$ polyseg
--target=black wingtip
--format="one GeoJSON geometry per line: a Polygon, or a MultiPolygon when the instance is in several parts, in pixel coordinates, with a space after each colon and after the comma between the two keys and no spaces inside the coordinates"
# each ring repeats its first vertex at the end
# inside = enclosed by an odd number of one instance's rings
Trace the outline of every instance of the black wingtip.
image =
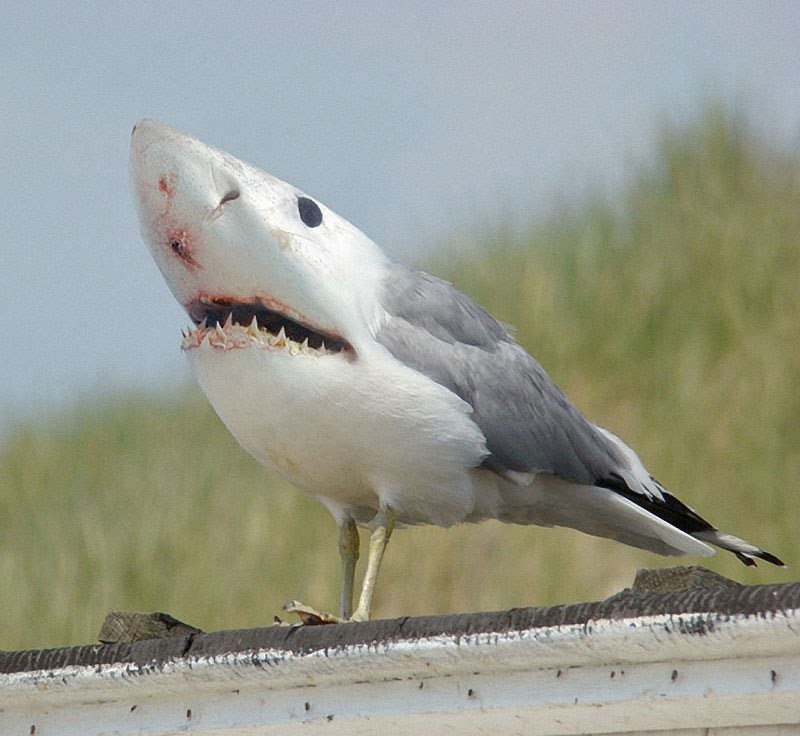
{"type": "Polygon", "coordinates": [[[786,564],[780,559],[776,556],[768,552],[760,551],[759,557],[764,560],[774,565],[781,567],[786,567],[786,564]]]}
{"type": "Polygon", "coordinates": [[[620,476],[612,472],[608,477],[595,479],[595,485],[609,489],[619,494],[680,530],[702,541],[710,543],[733,553],[744,564],[750,567],[756,567],[756,557],[779,567],[786,567],[785,563],[776,556],[732,535],[721,532],[665,489],[655,478],[650,477],[661,489],[661,498],[650,497],[631,490],[620,476]]]}
{"type": "Polygon", "coordinates": [[[738,551],[734,551],[734,553],[741,562],[747,566],[756,568],[757,564],[753,558],[749,555],[738,551]]]}
{"type": "Polygon", "coordinates": [[[766,551],[760,550],[751,554],[741,553],[743,552],[731,550],[741,562],[748,566],[753,567],[758,566],[754,557],[757,557],[763,560],[779,567],[786,567],[785,563],[776,556],[766,551]]]}

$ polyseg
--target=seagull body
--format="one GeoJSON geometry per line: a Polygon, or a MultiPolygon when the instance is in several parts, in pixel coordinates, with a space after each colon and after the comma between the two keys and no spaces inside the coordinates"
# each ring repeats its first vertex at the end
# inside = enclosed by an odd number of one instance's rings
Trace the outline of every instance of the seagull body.
{"type": "Polygon", "coordinates": [[[542,368],[489,313],[446,282],[388,259],[379,247],[346,220],[288,183],[167,126],[144,119],[134,127],[131,156],[133,188],[143,236],[169,286],[195,324],[181,343],[199,384],[221,419],[246,451],[325,505],[337,521],[343,569],[340,612],[343,619],[367,619],[382,554],[395,523],[448,525],[494,519],[512,523],[570,527],[665,555],[712,555],[711,544],[730,550],[748,565],[756,556],[780,565],[778,558],[736,537],[720,532],[673,496],[648,473],[635,453],[614,435],[588,421],[559,390],[542,368]],[[358,554],[357,524],[371,528],[368,567],[357,610],[352,612],[353,575],[358,554]]]}

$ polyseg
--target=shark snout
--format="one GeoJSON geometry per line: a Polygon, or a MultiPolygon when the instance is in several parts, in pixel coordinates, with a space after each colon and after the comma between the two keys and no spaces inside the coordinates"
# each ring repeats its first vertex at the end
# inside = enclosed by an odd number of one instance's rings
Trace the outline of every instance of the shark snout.
{"type": "Polygon", "coordinates": [[[165,141],[173,135],[180,135],[177,131],[148,118],[144,118],[136,123],[131,130],[131,154],[132,162],[135,162],[144,152],[149,146],[158,141],[165,141]]]}

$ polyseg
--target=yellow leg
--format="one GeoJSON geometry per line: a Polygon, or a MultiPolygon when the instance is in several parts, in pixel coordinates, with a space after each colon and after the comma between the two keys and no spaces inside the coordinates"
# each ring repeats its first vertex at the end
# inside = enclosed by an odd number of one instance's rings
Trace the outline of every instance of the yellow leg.
{"type": "Polygon", "coordinates": [[[338,548],[342,567],[342,576],[340,593],[339,614],[341,619],[346,620],[352,615],[354,579],[356,565],[359,555],[359,537],[356,525],[352,519],[347,519],[339,528],[338,548]]]}
{"type": "Polygon", "coordinates": [[[350,618],[351,621],[365,621],[369,619],[372,598],[379,569],[385,549],[394,527],[395,515],[391,508],[382,508],[370,523],[370,538],[367,568],[364,579],[357,609],[350,618]]]}

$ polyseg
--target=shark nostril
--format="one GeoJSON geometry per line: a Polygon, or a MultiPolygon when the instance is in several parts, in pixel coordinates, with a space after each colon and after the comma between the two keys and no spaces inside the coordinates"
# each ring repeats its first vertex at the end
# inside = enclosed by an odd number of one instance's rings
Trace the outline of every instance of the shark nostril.
{"type": "Polygon", "coordinates": [[[214,208],[209,207],[207,217],[210,223],[221,217],[224,211],[224,205],[239,198],[240,194],[239,190],[234,188],[225,193],[214,208]]]}

